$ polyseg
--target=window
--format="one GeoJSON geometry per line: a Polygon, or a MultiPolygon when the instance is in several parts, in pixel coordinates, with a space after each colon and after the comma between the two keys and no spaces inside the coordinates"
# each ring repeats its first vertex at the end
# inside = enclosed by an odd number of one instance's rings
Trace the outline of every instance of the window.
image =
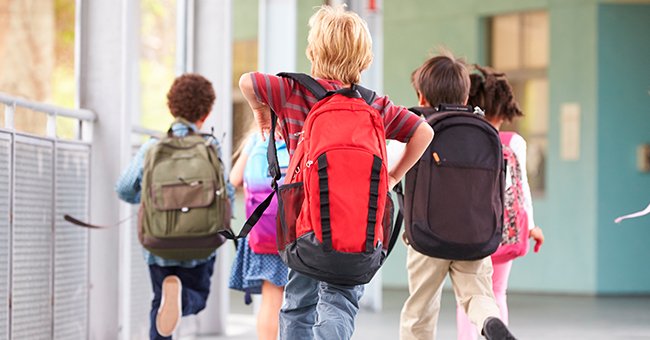
{"type": "MultiPolygon", "coordinates": [[[[75,0],[24,1],[20,0],[0,0],[0,70],[0,90],[14,96],[71,108],[75,106],[75,62],[74,58],[75,42],[75,0]]],[[[15,117],[16,130],[42,135],[46,134],[47,115],[18,107],[15,117]]],[[[75,122],[61,118],[57,118],[57,131],[60,137],[74,137],[75,122]]],[[[0,125],[4,120],[4,107],[0,106],[0,125]]]]}
{"type": "Polygon", "coordinates": [[[167,106],[166,95],[175,78],[176,46],[176,0],[141,0],[141,25],[140,32],[141,36],[140,53],[140,105],[141,109],[140,124],[147,128],[162,131],[166,131],[173,119],[167,106]]]}
{"type": "Polygon", "coordinates": [[[489,21],[490,41],[490,59],[489,64],[498,71],[506,73],[525,116],[508,125],[504,125],[503,130],[515,130],[526,139],[528,146],[527,169],[531,190],[534,196],[544,196],[546,177],[546,163],[548,146],[549,96],[547,70],[549,59],[549,25],[547,12],[538,11],[495,16],[489,21]]]}

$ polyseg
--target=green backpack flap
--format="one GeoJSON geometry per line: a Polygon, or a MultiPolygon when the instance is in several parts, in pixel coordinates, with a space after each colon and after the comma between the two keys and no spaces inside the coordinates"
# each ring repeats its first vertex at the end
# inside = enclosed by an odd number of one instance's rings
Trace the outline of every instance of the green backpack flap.
{"type": "MultiPolygon", "coordinates": [[[[185,137],[174,136],[170,127],[167,137],[163,138],[148,150],[145,156],[142,185],[141,204],[139,215],[138,233],[141,244],[153,254],[167,259],[186,260],[206,258],[226,240],[218,232],[230,229],[230,208],[224,176],[224,166],[210,140],[192,131],[185,137]]],[[[179,122],[189,125],[186,120],[177,119],[175,123],[179,122]]]]}

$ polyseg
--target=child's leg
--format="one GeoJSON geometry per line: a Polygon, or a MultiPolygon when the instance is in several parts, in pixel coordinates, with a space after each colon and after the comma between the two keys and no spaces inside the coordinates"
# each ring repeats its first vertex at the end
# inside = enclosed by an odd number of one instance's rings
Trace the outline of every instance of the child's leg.
{"type": "Polygon", "coordinates": [[[409,292],[409,296],[402,309],[400,317],[400,339],[404,340],[435,339],[437,322],[440,308],[440,299],[442,290],[443,282],[449,270],[450,261],[431,257],[421,254],[413,249],[411,246],[407,246],[407,263],[409,292]]]}
{"type": "MultiPolygon", "coordinates": [[[[506,297],[506,292],[509,275],[512,265],[512,261],[497,264],[493,262],[493,273],[492,277],[493,291],[495,299],[500,311],[500,319],[508,326],[508,311],[506,297]]],[[[476,329],[472,324],[462,306],[458,303],[457,308],[457,340],[475,340],[479,337],[476,329]]]]}
{"type": "Polygon", "coordinates": [[[316,306],[318,302],[318,289],[319,281],[310,278],[293,270],[289,270],[287,285],[285,287],[285,296],[284,303],[280,312],[280,323],[279,325],[280,339],[285,340],[310,340],[314,338],[313,327],[316,322],[316,306]]]}
{"type": "Polygon", "coordinates": [[[354,321],[359,308],[359,299],[363,296],[364,285],[350,286],[344,286],[320,282],[319,297],[317,308],[318,319],[313,329],[314,333],[314,339],[321,340],[329,340],[333,339],[348,340],[350,339],[354,330],[354,321]]]}
{"type": "Polygon", "coordinates": [[[507,300],[506,293],[510,271],[511,271],[513,260],[504,263],[496,264],[493,263],[493,268],[494,272],[492,277],[494,296],[500,311],[501,320],[507,325],[509,320],[508,313],[507,300]]]}
{"type": "Polygon", "coordinates": [[[492,266],[491,259],[488,257],[483,259],[474,261],[452,261],[450,273],[458,305],[462,306],[472,323],[476,326],[480,332],[486,320],[490,317],[500,317],[499,309],[495,301],[492,289],[492,266]]]}
{"type": "Polygon", "coordinates": [[[154,295],[151,308],[150,315],[150,340],[171,340],[171,337],[164,337],[159,334],[156,327],[156,319],[159,307],[160,307],[162,291],[162,283],[164,279],[170,272],[168,268],[155,265],[149,265],[149,270],[152,287],[154,295]]]}
{"type": "Polygon", "coordinates": [[[264,281],[262,285],[262,302],[258,313],[257,324],[258,340],[276,340],[278,336],[278,332],[279,314],[282,303],[284,287],[277,286],[268,281],[264,281]]]}
{"type": "Polygon", "coordinates": [[[176,267],[176,274],[180,279],[182,283],[182,301],[183,307],[182,312],[183,316],[196,314],[205,308],[208,296],[210,291],[211,279],[214,269],[215,257],[212,257],[210,260],[195,267],[190,268],[176,267]]]}
{"type": "Polygon", "coordinates": [[[478,340],[478,333],[476,327],[472,324],[464,310],[464,308],[459,304],[457,304],[457,340],[478,340]]]}

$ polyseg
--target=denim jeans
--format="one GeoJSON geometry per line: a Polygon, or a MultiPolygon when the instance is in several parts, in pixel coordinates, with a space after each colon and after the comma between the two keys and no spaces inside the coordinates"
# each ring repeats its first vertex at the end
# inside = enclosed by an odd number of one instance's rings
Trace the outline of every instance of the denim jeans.
{"type": "Polygon", "coordinates": [[[290,269],[287,285],[285,287],[285,300],[280,313],[280,340],[287,340],[345,340],[350,339],[354,330],[354,320],[359,308],[359,300],[363,294],[364,286],[345,286],[326,283],[316,280],[290,269]]]}
{"type": "Polygon", "coordinates": [[[213,273],[215,259],[213,256],[209,261],[194,267],[189,268],[176,266],[164,267],[156,265],[149,265],[150,275],[154,296],[150,313],[150,340],[170,340],[172,337],[164,337],[159,334],[156,329],[156,315],[161,302],[162,286],[162,282],[166,276],[175,275],[180,278],[182,285],[182,315],[184,316],[198,313],[205,308],[206,302],[209,294],[211,277],[213,273]]]}

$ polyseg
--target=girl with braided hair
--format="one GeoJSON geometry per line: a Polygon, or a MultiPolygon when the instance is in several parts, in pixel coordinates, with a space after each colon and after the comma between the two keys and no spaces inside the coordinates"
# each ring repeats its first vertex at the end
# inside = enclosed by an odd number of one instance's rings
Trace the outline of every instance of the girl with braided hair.
{"type": "MultiPolygon", "coordinates": [[[[534,224],[531,194],[526,171],[526,142],[519,134],[512,132],[499,132],[505,151],[504,156],[507,160],[506,153],[511,154],[508,168],[506,178],[506,197],[504,201],[506,216],[504,220],[504,239],[499,250],[492,255],[493,269],[493,292],[501,313],[501,319],[507,326],[508,322],[508,311],[506,297],[507,283],[514,258],[524,255],[528,246],[527,237],[533,238],[536,243],[533,251],[537,252],[544,241],[544,237],[541,229],[534,224]],[[515,255],[500,252],[505,245],[520,241],[521,252],[515,255]],[[521,233],[517,231],[518,226],[524,229],[521,233]]],[[[509,122],[524,115],[514,97],[513,91],[504,73],[498,73],[489,68],[475,65],[477,71],[469,76],[471,82],[468,105],[477,106],[484,110],[486,118],[498,131],[504,122],[509,122]]],[[[457,327],[459,340],[477,340],[478,334],[466,315],[463,309],[460,305],[457,309],[457,327]]]]}

